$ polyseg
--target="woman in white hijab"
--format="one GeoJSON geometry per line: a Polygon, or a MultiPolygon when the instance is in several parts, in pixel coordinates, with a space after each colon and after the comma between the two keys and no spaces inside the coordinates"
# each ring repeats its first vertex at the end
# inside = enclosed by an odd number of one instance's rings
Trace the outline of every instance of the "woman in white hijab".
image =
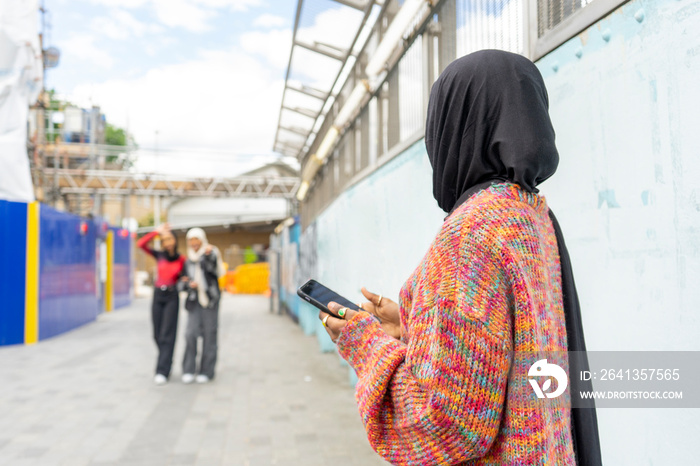
{"type": "Polygon", "coordinates": [[[188,294],[185,306],[188,312],[188,320],[186,330],[186,347],[183,362],[183,383],[191,383],[195,380],[199,383],[206,383],[214,378],[217,355],[218,313],[221,293],[217,279],[225,273],[223,262],[218,248],[209,244],[204,231],[200,228],[191,228],[187,234],[187,260],[185,264],[185,275],[183,279],[188,289],[188,294]],[[202,353],[199,370],[197,374],[197,341],[200,335],[203,339],[202,353]]]}

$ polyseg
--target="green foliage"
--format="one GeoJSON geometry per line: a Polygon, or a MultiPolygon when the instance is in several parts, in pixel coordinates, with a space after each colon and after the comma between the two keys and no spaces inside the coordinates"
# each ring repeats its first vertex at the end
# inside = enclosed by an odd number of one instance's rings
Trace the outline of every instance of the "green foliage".
{"type": "Polygon", "coordinates": [[[257,254],[251,246],[249,246],[245,248],[244,253],[244,263],[247,264],[251,264],[257,262],[258,258],[257,254]]]}
{"type": "Polygon", "coordinates": [[[149,213],[149,214],[142,218],[138,220],[138,227],[142,227],[155,226],[154,215],[153,213],[149,213]]]}
{"type": "Polygon", "coordinates": [[[49,100],[48,110],[61,111],[67,106],[74,105],[69,102],[57,99],[56,96],[56,90],[52,89],[45,92],[48,94],[49,100]]]}
{"type": "Polygon", "coordinates": [[[127,136],[125,130],[121,128],[118,128],[108,123],[107,123],[105,131],[105,142],[107,145],[122,146],[127,146],[127,136]]]}

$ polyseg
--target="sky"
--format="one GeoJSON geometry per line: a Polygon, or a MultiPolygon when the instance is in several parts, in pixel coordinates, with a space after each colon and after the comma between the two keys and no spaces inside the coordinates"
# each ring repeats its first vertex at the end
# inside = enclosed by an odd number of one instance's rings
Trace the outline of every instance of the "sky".
{"type": "MultiPolygon", "coordinates": [[[[100,106],[109,123],[129,130],[140,148],[135,171],[158,172],[203,176],[232,176],[277,159],[273,146],[290,50],[297,0],[44,0],[49,24],[44,46],[57,46],[62,51],[59,67],[47,70],[46,87],[83,107],[100,106]]],[[[502,10],[458,11],[458,55],[480,48],[497,46],[515,50],[521,48],[522,37],[518,28],[521,12],[520,1],[509,1],[502,10]],[[498,45],[466,33],[485,21],[485,17],[500,33],[498,45]]],[[[342,48],[348,47],[360,25],[362,13],[331,0],[305,0],[297,37],[307,43],[319,42],[342,48]]],[[[328,91],[340,68],[340,63],[296,46],[290,74],[291,80],[328,91]]],[[[288,93],[285,104],[314,110],[317,101],[296,93],[288,93]]],[[[282,125],[301,127],[310,123],[305,117],[286,111],[282,119],[282,125]]],[[[416,91],[404,76],[402,101],[409,102],[416,91]]],[[[294,134],[282,132],[282,138],[294,142],[294,134]]]]}
{"type": "Polygon", "coordinates": [[[99,105],[111,124],[129,129],[141,149],[137,169],[141,171],[227,176],[250,169],[274,158],[271,154],[290,49],[294,14],[297,1],[293,0],[44,0],[50,29],[45,40],[45,46],[57,46],[61,52],[60,66],[47,71],[46,87],[81,105],[99,105]],[[153,156],[156,145],[160,156],[153,156]]]}

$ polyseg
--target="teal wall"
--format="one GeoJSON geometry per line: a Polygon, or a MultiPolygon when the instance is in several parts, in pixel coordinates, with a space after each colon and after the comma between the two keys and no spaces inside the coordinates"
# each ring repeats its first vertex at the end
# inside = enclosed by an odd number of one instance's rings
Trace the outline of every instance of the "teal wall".
{"type": "MultiPolygon", "coordinates": [[[[561,223],[570,250],[582,306],[589,350],[700,350],[700,315],[697,311],[700,300],[700,287],[695,282],[700,275],[700,133],[698,125],[700,110],[700,3],[688,0],[631,1],[538,62],[548,88],[561,161],[557,175],[543,185],[543,191],[561,223]]],[[[605,465],[698,465],[697,455],[690,447],[700,435],[697,410],[659,410],[605,409],[599,411],[605,465]]]]}
{"type": "MultiPolygon", "coordinates": [[[[397,301],[400,288],[419,263],[439,229],[445,216],[432,196],[432,170],[421,140],[344,193],[327,209],[316,220],[302,235],[301,255],[317,256],[313,274],[319,281],[351,300],[358,302],[366,301],[360,291],[361,286],[397,301]],[[305,242],[302,237],[312,234],[316,241],[305,242]]],[[[302,312],[307,311],[322,350],[333,351],[334,346],[317,318],[318,312],[304,302],[302,312]]],[[[354,374],[350,371],[350,379],[354,382],[354,374]]]]}
{"type": "MultiPolygon", "coordinates": [[[[590,350],[700,350],[699,286],[694,282],[700,274],[700,137],[698,127],[700,107],[700,3],[688,0],[633,0],[537,62],[547,84],[561,161],[558,173],[541,188],[559,218],[568,243],[579,290],[588,345],[590,350]]],[[[359,289],[362,285],[396,300],[401,286],[421,258],[445,217],[432,198],[431,170],[422,140],[344,193],[301,236],[301,257],[313,256],[313,266],[305,271],[352,300],[361,300],[359,289]]],[[[697,465],[697,456],[691,446],[700,435],[699,410],[601,409],[599,415],[605,465],[697,465]]],[[[307,333],[317,333],[321,350],[334,350],[317,318],[315,309],[299,310],[308,313],[307,333]]]]}

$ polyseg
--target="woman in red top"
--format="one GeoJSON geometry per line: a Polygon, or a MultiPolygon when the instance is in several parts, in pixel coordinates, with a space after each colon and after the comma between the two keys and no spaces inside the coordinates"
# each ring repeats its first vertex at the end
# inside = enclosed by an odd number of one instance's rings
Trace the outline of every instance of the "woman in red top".
{"type": "Polygon", "coordinates": [[[185,258],[177,252],[177,238],[166,223],[141,238],[137,243],[140,248],[157,260],[157,276],[154,283],[154,294],[152,306],[152,314],[154,337],[159,352],[154,382],[159,385],[165,384],[170,374],[177,330],[179,307],[179,298],[178,291],[176,286],[184,268],[185,258]],[[151,249],[147,244],[156,237],[160,235],[162,250],[151,249]]]}

